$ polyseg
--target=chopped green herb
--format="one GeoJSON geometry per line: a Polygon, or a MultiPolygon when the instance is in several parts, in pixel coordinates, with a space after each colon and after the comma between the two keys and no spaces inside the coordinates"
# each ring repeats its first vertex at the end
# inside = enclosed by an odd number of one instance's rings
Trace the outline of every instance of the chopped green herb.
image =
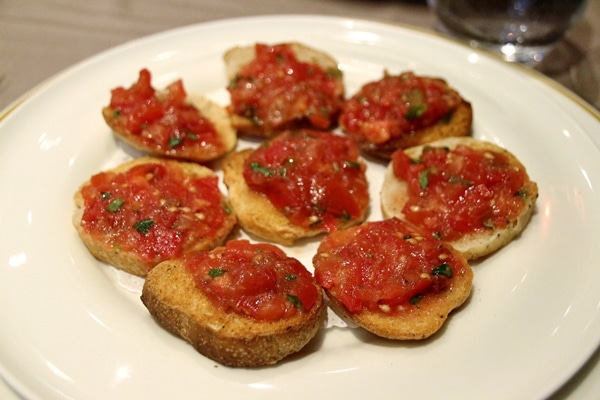
{"type": "Polygon", "coordinates": [[[426,109],[427,108],[425,104],[420,103],[418,104],[411,104],[407,110],[405,114],[405,118],[409,121],[420,117],[425,113],[426,109]]]}
{"type": "Polygon", "coordinates": [[[120,209],[124,202],[124,199],[120,198],[116,198],[109,203],[106,208],[106,211],[113,213],[118,211],[120,209]]]}
{"type": "Polygon", "coordinates": [[[528,197],[528,196],[527,192],[525,188],[520,188],[515,194],[515,196],[521,197],[521,198],[526,200],[528,197]]]}
{"type": "Polygon", "coordinates": [[[168,147],[171,148],[177,147],[179,145],[183,142],[184,138],[172,137],[170,137],[168,143],[168,147]]]}
{"type": "Polygon", "coordinates": [[[215,278],[220,276],[226,273],[227,271],[228,270],[218,268],[214,268],[209,270],[209,275],[211,278],[215,278]]]}
{"type": "Polygon", "coordinates": [[[409,300],[410,304],[415,305],[421,301],[423,297],[421,294],[418,294],[414,296],[409,300]]]}
{"type": "Polygon", "coordinates": [[[352,168],[355,169],[359,170],[361,169],[361,165],[359,162],[351,161],[344,161],[344,167],[352,168]]]}
{"type": "Polygon", "coordinates": [[[351,220],[351,216],[349,212],[347,210],[343,210],[343,212],[340,218],[343,221],[347,221],[351,220]]]}
{"type": "Polygon", "coordinates": [[[454,110],[453,110],[449,112],[443,117],[438,121],[441,123],[445,123],[443,124],[449,123],[453,116],[454,112],[454,110]]]}
{"type": "Polygon", "coordinates": [[[420,185],[423,190],[427,189],[429,185],[429,179],[428,177],[431,172],[431,168],[427,168],[419,173],[419,177],[418,175],[420,185]]]}
{"type": "Polygon", "coordinates": [[[121,110],[114,110],[112,114],[113,119],[114,118],[117,118],[121,116],[121,110]]]}
{"type": "Polygon", "coordinates": [[[320,107],[319,108],[319,112],[323,115],[328,116],[330,113],[330,111],[328,107],[322,106],[320,107]]]}
{"type": "Polygon", "coordinates": [[[242,113],[242,115],[252,121],[253,125],[258,126],[262,126],[263,122],[261,118],[257,115],[257,112],[256,107],[247,107],[242,113]]]}
{"type": "Polygon", "coordinates": [[[442,232],[434,232],[433,234],[432,232],[432,237],[439,240],[442,240],[441,233],[442,232]]]}
{"type": "Polygon", "coordinates": [[[302,304],[300,300],[297,296],[289,294],[287,294],[286,297],[289,302],[293,304],[294,307],[302,309],[303,308],[302,304]]]}
{"type": "Polygon", "coordinates": [[[296,278],[298,277],[294,274],[290,274],[286,276],[285,279],[285,280],[289,281],[298,279],[296,278]]]}
{"type": "Polygon", "coordinates": [[[186,137],[190,139],[190,140],[197,141],[199,137],[198,136],[198,135],[193,132],[189,131],[186,132],[186,137]]]}
{"type": "Polygon", "coordinates": [[[440,275],[444,276],[448,278],[451,278],[453,274],[450,265],[446,263],[443,263],[433,269],[432,272],[433,275],[440,275]]]}
{"type": "Polygon", "coordinates": [[[101,192],[101,199],[104,200],[108,199],[113,195],[109,192],[101,192]]]}
{"type": "Polygon", "coordinates": [[[487,220],[483,222],[483,226],[490,229],[493,229],[495,226],[494,222],[491,220],[487,220]]]}
{"type": "Polygon", "coordinates": [[[268,177],[276,174],[276,170],[268,168],[262,166],[257,162],[250,162],[250,167],[252,171],[261,173],[266,176],[268,177]]]}
{"type": "Polygon", "coordinates": [[[290,137],[306,139],[316,139],[316,136],[313,134],[307,132],[309,131],[305,131],[293,130],[289,132],[290,137]]]}
{"type": "Polygon", "coordinates": [[[340,69],[336,68],[330,68],[332,69],[327,69],[325,72],[327,77],[334,78],[339,78],[343,76],[342,72],[340,69]]]}
{"type": "Polygon", "coordinates": [[[320,214],[325,213],[328,211],[327,207],[322,205],[318,203],[312,203],[311,205],[315,212],[320,214]]]}
{"type": "Polygon", "coordinates": [[[154,225],[154,221],[151,219],[145,219],[134,223],[133,227],[139,232],[143,234],[148,234],[150,228],[154,225]]]}
{"type": "Polygon", "coordinates": [[[234,77],[234,78],[229,81],[228,87],[234,89],[232,88],[236,88],[239,81],[242,78],[239,74],[234,77]]]}
{"type": "Polygon", "coordinates": [[[450,175],[449,182],[452,183],[457,183],[462,184],[469,187],[474,185],[474,182],[472,181],[467,180],[461,177],[456,175],[452,175],[451,177],[450,175]]]}

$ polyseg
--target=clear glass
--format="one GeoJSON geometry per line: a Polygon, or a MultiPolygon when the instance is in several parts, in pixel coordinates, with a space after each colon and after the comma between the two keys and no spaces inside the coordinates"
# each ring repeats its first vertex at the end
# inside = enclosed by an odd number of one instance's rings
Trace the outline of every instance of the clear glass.
{"type": "Polygon", "coordinates": [[[587,0],[427,0],[429,6],[438,20],[440,30],[453,36],[467,40],[471,45],[490,49],[500,53],[505,60],[529,64],[536,64],[542,61],[554,45],[581,16],[586,5],[587,0]]]}

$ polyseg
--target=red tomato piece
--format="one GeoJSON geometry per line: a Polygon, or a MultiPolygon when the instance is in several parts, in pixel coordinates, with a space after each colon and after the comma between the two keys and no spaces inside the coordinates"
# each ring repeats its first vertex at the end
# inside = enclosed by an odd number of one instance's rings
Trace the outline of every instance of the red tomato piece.
{"type": "Polygon", "coordinates": [[[185,259],[189,269],[193,273],[198,286],[214,304],[226,310],[249,316],[258,320],[273,321],[294,316],[310,310],[317,302],[321,293],[309,271],[297,260],[288,256],[278,247],[266,243],[254,244],[246,240],[230,240],[226,245],[211,252],[199,252],[188,255],[185,259]]]}

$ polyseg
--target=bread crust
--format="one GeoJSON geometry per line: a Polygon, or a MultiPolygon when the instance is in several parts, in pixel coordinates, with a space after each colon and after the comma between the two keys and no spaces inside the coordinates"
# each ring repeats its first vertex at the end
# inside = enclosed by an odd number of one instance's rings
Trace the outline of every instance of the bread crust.
{"type": "MultiPolygon", "coordinates": [[[[157,263],[145,261],[137,252],[120,250],[114,243],[92,235],[83,228],[82,222],[85,206],[82,189],[89,184],[89,179],[78,188],[73,197],[76,208],[72,218],[72,222],[82,241],[93,256],[99,260],[131,274],[143,277],[157,263]]],[[[180,166],[189,177],[198,178],[213,176],[215,172],[208,168],[195,163],[177,161],[151,157],[141,157],[121,164],[109,170],[116,173],[123,173],[136,166],[151,163],[171,163],[180,166]]],[[[184,251],[206,250],[222,244],[235,225],[237,220],[235,214],[231,212],[225,220],[223,226],[219,227],[215,236],[211,237],[204,237],[184,251]]],[[[223,196],[222,200],[227,204],[227,199],[223,196]]]]}
{"type": "MultiPolygon", "coordinates": [[[[241,134],[265,138],[270,138],[285,130],[292,129],[300,129],[312,127],[305,118],[284,121],[280,126],[274,129],[256,123],[251,119],[235,113],[231,105],[228,109],[233,127],[241,134]]],[[[298,61],[319,66],[325,71],[334,69],[338,71],[338,63],[332,56],[322,51],[298,42],[288,42],[281,45],[289,45],[298,61]]],[[[230,49],[225,52],[223,58],[225,64],[226,74],[229,81],[233,81],[239,74],[242,68],[251,62],[256,58],[256,45],[249,46],[238,46],[230,49]]],[[[340,79],[339,92],[336,97],[339,101],[341,106],[345,92],[343,84],[340,79]]],[[[337,116],[340,110],[336,110],[331,116],[331,129],[337,122],[337,116]]]]}
{"type": "MultiPolygon", "coordinates": [[[[461,238],[449,242],[469,260],[474,260],[488,255],[507,245],[523,231],[532,217],[538,195],[538,189],[537,184],[528,178],[528,192],[532,193],[527,197],[525,206],[522,212],[515,220],[509,221],[509,225],[504,228],[493,228],[465,235],[461,238]]],[[[405,219],[402,209],[408,200],[407,184],[397,178],[393,172],[393,167],[391,161],[386,170],[381,192],[381,209],[385,218],[395,217],[405,219]]],[[[509,158],[511,165],[526,172],[525,166],[509,151],[494,144],[469,137],[463,138],[447,138],[426,144],[409,148],[404,150],[410,158],[417,159],[420,155],[425,146],[446,147],[452,149],[461,144],[467,145],[473,148],[506,154],[509,158]]]]}
{"type": "Polygon", "coordinates": [[[338,299],[331,295],[330,291],[325,290],[330,301],[331,308],[341,315],[374,334],[384,338],[396,340],[421,340],[431,337],[444,325],[450,313],[464,304],[471,295],[473,274],[470,266],[467,274],[455,279],[454,283],[442,296],[426,297],[416,305],[407,306],[402,313],[395,315],[386,315],[382,313],[367,311],[356,313],[349,312],[338,299]]]}
{"type": "Polygon", "coordinates": [[[259,321],[252,318],[225,312],[216,307],[197,287],[193,277],[179,260],[168,260],[156,266],[147,276],[142,291],[141,300],[158,323],[167,330],[182,338],[193,346],[200,353],[224,365],[232,367],[260,367],[274,364],[291,354],[299,351],[314,337],[324,321],[326,308],[322,296],[309,312],[286,319],[271,322],[259,321]]]}
{"type": "MultiPolygon", "coordinates": [[[[448,137],[459,137],[470,136],[472,128],[473,112],[471,103],[466,100],[454,89],[447,84],[445,80],[439,78],[423,77],[418,77],[423,79],[441,84],[447,91],[446,96],[456,96],[460,101],[452,110],[450,116],[442,119],[432,125],[417,130],[413,130],[394,137],[383,143],[374,143],[360,133],[348,132],[348,128],[345,126],[343,115],[340,116],[340,126],[343,132],[347,132],[353,138],[364,153],[380,159],[389,160],[393,152],[399,149],[403,149],[420,145],[448,137]]],[[[383,79],[390,76],[386,71],[383,79]]],[[[409,73],[404,73],[413,77],[414,74],[409,73]]],[[[350,98],[346,101],[353,101],[350,98]]]]}
{"type": "Polygon", "coordinates": [[[223,156],[232,151],[237,146],[237,132],[234,128],[226,108],[202,95],[192,94],[189,98],[190,103],[194,105],[200,112],[204,116],[212,123],[219,134],[219,137],[223,145],[223,151],[221,154],[209,157],[202,157],[198,156],[191,160],[193,161],[202,162],[210,161],[223,156]]]}

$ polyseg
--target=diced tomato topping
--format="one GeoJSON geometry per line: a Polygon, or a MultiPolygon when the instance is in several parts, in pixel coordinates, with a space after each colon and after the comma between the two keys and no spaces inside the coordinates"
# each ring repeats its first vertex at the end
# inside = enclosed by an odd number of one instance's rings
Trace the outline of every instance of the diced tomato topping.
{"type": "Polygon", "coordinates": [[[273,321],[294,316],[312,309],[319,300],[321,293],[309,271],[296,259],[288,256],[280,249],[272,244],[264,243],[254,244],[246,240],[230,240],[226,245],[211,252],[201,252],[193,253],[185,257],[185,263],[194,275],[197,285],[210,299],[218,307],[260,320],[273,321]]]}
{"type": "Polygon", "coordinates": [[[359,159],[359,151],[354,142],[348,138],[326,132],[306,130],[284,133],[260,147],[245,161],[243,174],[245,181],[251,189],[265,194],[274,206],[285,214],[291,222],[299,226],[308,227],[322,226],[324,230],[331,231],[350,220],[357,219],[364,214],[369,202],[368,185],[365,174],[366,167],[359,159]]]}
{"type": "Polygon", "coordinates": [[[374,144],[383,144],[396,137],[431,126],[448,117],[462,100],[458,94],[449,88],[443,80],[418,76],[411,72],[406,72],[399,75],[385,75],[382,79],[365,84],[356,94],[344,102],[340,118],[340,123],[346,133],[355,138],[365,139],[374,144]]]}
{"type": "Polygon", "coordinates": [[[444,240],[455,240],[466,234],[496,228],[503,228],[516,219],[526,205],[526,197],[531,194],[527,176],[524,170],[511,165],[505,153],[478,150],[460,144],[455,150],[439,147],[426,147],[419,160],[412,160],[402,151],[396,151],[392,156],[394,172],[400,179],[408,183],[410,197],[402,211],[408,221],[423,227],[430,234],[444,240]]]}
{"type": "Polygon", "coordinates": [[[213,123],[208,119],[194,106],[186,101],[187,95],[182,81],[178,80],[171,84],[163,92],[157,92],[151,85],[151,74],[146,68],[140,71],[138,81],[129,88],[120,87],[113,89],[110,104],[110,115],[104,117],[110,127],[146,149],[160,154],[193,159],[201,158],[207,160],[213,159],[224,153],[224,146],[213,123]]]}
{"type": "Polygon", "coordinates": [[[188,177],[181,168],[172,164],[156,163],[149,163],[136,166],[123,173],[102,172],[92,176],[90,183],[82,189],[85,206],[81,224],[86,231],[117,251],[126,251],[138,253],[145,261],[156,263],[165,259],[181,255],[184,250],[203,238],[214,236],[226,223],[228,212],[218,185],[218,177],[192,178],[188,177]]]}
{"type": "Polygon", "coordinates": [[[316,64],[299,61],[290,45],[282,44],[272,46],[256,44],[256,58],[245,66],[230,84],[228,88],[234,113],[252,120],[255,124],[263,126],[268,130],[280,130],[303,121],[308,121],[313,128],[328,129],[338,116],[341,105],[344,91],[341,73],[338,69],[324,70],[316,64]]]}
{"type": "Polygon", "coordinates": [[[453,275],[461,273],[467,264],[460,255],[456,256],[447,244],[421,234],[417,228],[398,219],[393,218],[384,221],[370,222],[351,228],[334,232],[327,236],[321,243],[313,262],[315,269],[315,278],[322,287],[334,294],[350,312],[357,313],[366,310],[376,312],[392,313],[401,312],[405,306],[418,303],[422,297],[443,291],[450,283],[453,275]]]}

